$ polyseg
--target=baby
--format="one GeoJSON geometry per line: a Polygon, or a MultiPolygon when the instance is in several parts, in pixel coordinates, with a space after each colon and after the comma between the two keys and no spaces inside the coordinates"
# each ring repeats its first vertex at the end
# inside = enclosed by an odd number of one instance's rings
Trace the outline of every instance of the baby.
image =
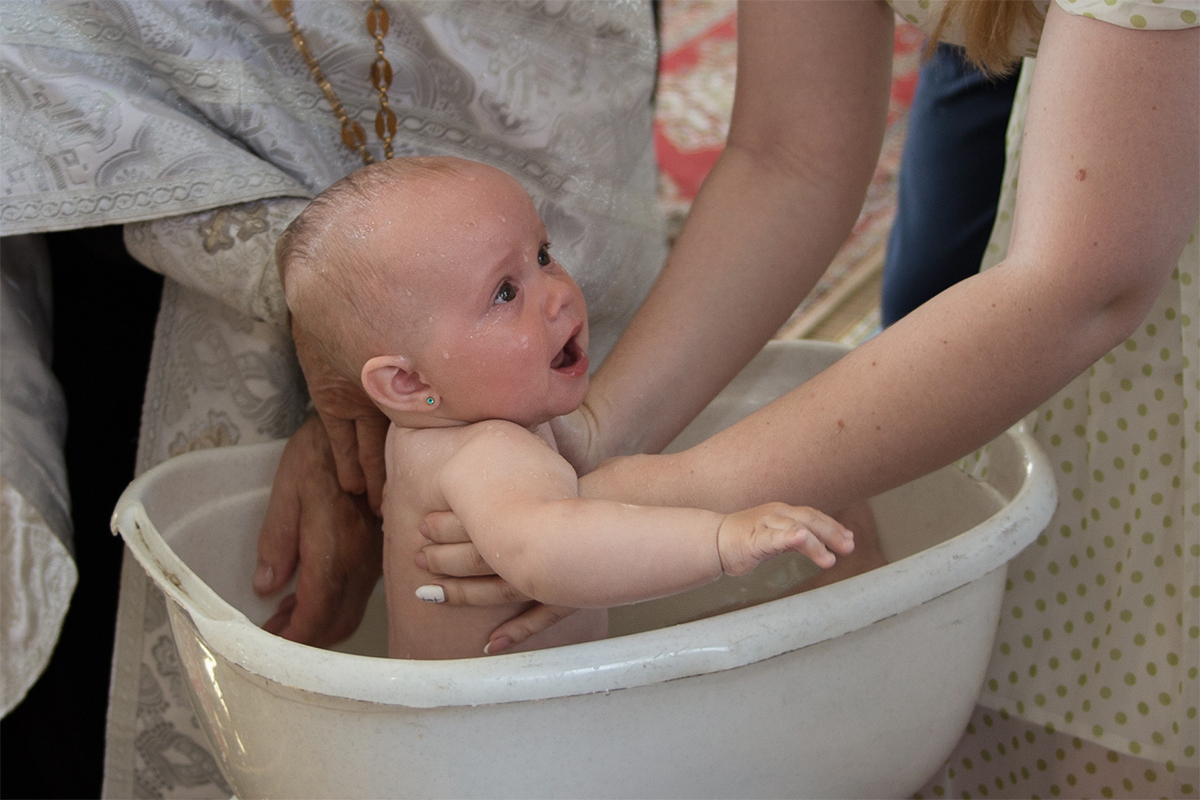
{"type": "Polygon", "coordinates": [[[415,591],[436,577],[418,567],[416,555],[427,542],[417,528],[428,512],[450,510],[458,516],[489,566],[521,592],[543,603],[585,608],[521,644],[525,650],[603,638],[607,631],[606,607],[673,594],[731,574],[745,574],[766,559],[794,549],[826,568],[853,549],[852,533],[815,509],[770,504],[727,515],[699,509],[643,507],[579,496],[576,473],[555,448],[548,420],[575,410],[588,392],[588,324],[582,292],[550,252],[546,229],[528,195],[511,176],[483,164],[452,158],[404,158],[370,165],[339,181],[311,203],[282,236],[276,253],[288,303],[296,323],[340,373],[358,383],[392,422],[386,442],[386,482],[382,510],[390,656],[405,658],[456,658],[482,655],[491,630],[529,606],[441,607],[422,602],[415,591]]]}

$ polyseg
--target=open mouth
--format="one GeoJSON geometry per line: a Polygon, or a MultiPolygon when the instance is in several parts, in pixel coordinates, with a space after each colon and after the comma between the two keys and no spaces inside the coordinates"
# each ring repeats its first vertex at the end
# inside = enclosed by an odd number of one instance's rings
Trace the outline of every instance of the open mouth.
{"type": "Polygon", "coordinates": [[[587,355],[577,341],[578,332],[575,332],[551,362],[551,368],[557,371],[561,371],[573,374],[580,374],[586,370],[588,365],[587,355]]]}

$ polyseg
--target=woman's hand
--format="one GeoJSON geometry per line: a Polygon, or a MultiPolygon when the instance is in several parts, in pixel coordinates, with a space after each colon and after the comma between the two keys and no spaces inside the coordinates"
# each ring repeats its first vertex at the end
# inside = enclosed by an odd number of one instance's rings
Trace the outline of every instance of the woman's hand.
{"type": "Polygon", "coordinates": [[[363,497],[346,494],[339,485],[330,444],[321,421],[314,417],[298,429],[285,448],[273,485],[268,510],[260,531],[254,588],[261,596],[278,592],[298,570],[295,592],[283,598],[275,615],[262,626],[266,630],[292,640],[321,647],[330,647],[353,633],[361,621],[368,600],[382,572],[382,535],[380,524],[363,497]]]}
{"type": "MultiPolygon", "coordinates": [[[[444,602],[454,605],[483,606],[527,602],[530,598],[500,578],[482,557],[459,520],[452,512],[435,512],[426,516],[420,528],[421,533],[432,542],[417,555],[417,564],[421,568],[442,576],[435,585],[441,588],[444,602]]],[[[507,649],[546,629],[575,612],[574,608],[537,603],[527,611],[502,624],[491,633],[485,652],[495,654],[507,649]]]]}

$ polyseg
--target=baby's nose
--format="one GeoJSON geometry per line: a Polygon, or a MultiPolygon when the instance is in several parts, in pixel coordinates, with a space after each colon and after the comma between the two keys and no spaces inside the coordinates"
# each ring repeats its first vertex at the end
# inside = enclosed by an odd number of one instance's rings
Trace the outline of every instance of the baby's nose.
{"type": "Polygon", "coordinates": [[[553,277],[549,278],[546,289],[546,300],[545,305],[547,317],[554,320],[563,310],[572,304],[574,296],[573,287],[569,278],[564,276],[563,278],[553,277]]]}

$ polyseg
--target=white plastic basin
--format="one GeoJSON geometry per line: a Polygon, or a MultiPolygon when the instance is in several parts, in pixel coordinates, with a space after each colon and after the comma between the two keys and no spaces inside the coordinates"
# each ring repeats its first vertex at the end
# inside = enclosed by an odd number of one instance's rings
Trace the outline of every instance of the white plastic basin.
{"type": "MultiPolygon", "coordinates": [[[[987,483],[950,467],[871,500],[889,565],[830,586],[685,624],[672,623],[754,598],[772,596],[813,572],[803,558],[780,558],[742,579],[726,579],[683,596],[614,610],[611,639],[537,652],[458,661],[423,662],[387,659],[382,591],[377,591],[362,628],[338,653],[287,642],[258,628],[274,608],[251,592],[257,532],[283,443],[202,451],[173,459],[137,478],[118,503],[112,524],[168,599],[171,622],[196,709],[223,771],[239,797],[907,797],[941,766],[961,735],[981,688],[995,632],[1008,561],[1039,535],[1057,503],[1050,468],[1033,442],[1016,428],[993,442],[987,483]]],[[[832,345],[792,342],[771,344],[680,438],[678,446],[701,439],[818,372],[845,351],[832,345]]]]}

